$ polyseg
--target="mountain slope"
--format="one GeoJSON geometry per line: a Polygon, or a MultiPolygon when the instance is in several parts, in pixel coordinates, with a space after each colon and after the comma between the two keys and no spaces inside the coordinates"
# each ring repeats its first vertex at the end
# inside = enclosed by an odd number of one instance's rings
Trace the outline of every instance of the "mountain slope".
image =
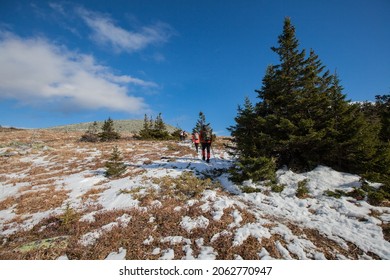
{"type": "Polygon", "coordinates": [[[390,207],[372,206],[365,201],[349,197],[336,198],[326,195],[326,191],[349,191],[362,186],[357,175],[337,172],[322,165],[307,173],[297,174],[289,170],[278,170],[277,175],[278,184],[285,185],[281,193],[273,192],[268,185],[247,182],[241,187],[230,181],[227,170],[235,163],[219,140],[213,144],[211,164],[202,161],[189,142],[121,140],[111,143],[79,143],[79,133],[70,133],[26,130],[0,133],[0,188],[0,237],[3,241],[0,247],[0,259],[106,259],[118,252],[122,259],[342,259],[390,259],[389,227],[390,217],[390,207]],[[104,164],[109,158],[114,145],[118,146],[127,168],[126,173],[118,178],[106,178],[104,164]],[[307,195],[301,198],[297,198],[297,188],[301,181],[306,181],[307,195]],[[244,193],[244,188],[253,192],[244,193]]]}

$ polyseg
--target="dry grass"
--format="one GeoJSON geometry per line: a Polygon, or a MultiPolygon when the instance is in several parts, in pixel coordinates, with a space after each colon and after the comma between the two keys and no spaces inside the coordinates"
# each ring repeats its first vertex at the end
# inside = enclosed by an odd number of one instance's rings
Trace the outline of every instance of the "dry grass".
{"type": "MultiPolygon", "coordinates": [[[[233,246],[234,234],[230,226],[233,222],[232,211],[239,211],[243,219],[240,226],[257,221],[254,215],[247,211],[238,207],[230,207],[225,209],[221,219],[214,220],[211,212],[203,212],[200,207],[201,203],[188,206],[180,200],[172,198],[167,198],[158,206],[148,206],[148,211],[143,211],[135,208],[131,209],[114,211],[104,211],[96,214],[94,222],[81,222],[77,219],[71,219],[67,228],[63,227],[62,223],[64,214],[44,220],[29,231],[16,233],[8,238],[7,242],[0,247],[0,259],[53,259],[65,254],[71,259],[104,259],[110,253],[116,251],[121,247],[127,250],[126,259],[157,259],[161,257],[165,250],[174,249],[174,259],[186,258],[188,248],[195,258],[199,256],[201,249],[197,243],[198,238],[203,238],[203,246],[212,246],[217,259],[234,259],[238,256],[244,259],[256,260],[260,258],[259,253],[262,248],[266,249],[271,257],[278,259],[283,257],[275,245],[277,241],[286,247],[286,243],[281,236],[277,235],[260,239],[250,236],[239,246],[233,246]],[[69,237],[66,247],[39,248],[26,252],[15,251],[15,249],[35,240],[65,235],[69,237]],[[117,221],[122,215],[127,215],[132,218],[128,224],[119,223],[110,230],[103,232],[95,243],[87,247],[81,246],[79,241],[84,234],[100,229],[104,226],[117,221]],[[180,224],[184,216],[194,218],[202,216],[208,219],[210,224],[205,228],[196,228],[189,232],[182,228],[180,224]],[[176,243],[167,242],[166,237],[180,236],[183,238],[176,243]],[[155,248],[161,249],[157,254],[153,254],[155,248]]],[[[342,254],[356,260],[362,253],[349,244],[350,250],[343,249],[333,241],[323,236],[314,230],[301,228],[295,225],[289,224],[289,228],[298,236],[304,236],[315,244],[318,250],[322,252],[329,259],[337,259],[337,254],[342,254]]],[[[297,257],[290,253],[293,258],[297,257]]]]}
{"type": "Polygon", "coordinates": [[[69,191],[63,190],[58,190],[53,187],[48,187],[50,188],[37,191],[33,191],[24,193],[19,196],[14,198],[16,205],[15,213],[19,215],[24,214],[31,214],[39,212],[42,212],[60,207],[63,203],[68,197],[69,191]]]}
{"type": "Polygon", "coordinates": [[[158,196],[165,198],[166,197],[174,197],[180,200],[184,200],[193,199],[199,198],[204,190],[212,188],[213,185],[210,179],[200,179],[194,176],[193,173],[187,172],[183,172],[179,177],[175,178],[169,176],[165,176],[161,178],[153,178],[152,182],[160,186],[159,192],[158,196]]]}
{"type": "Polygon", "coordinates": [[[340,254],[351,259],[359,259],[359,257],[365,253],[374,259],[379,259],[379,257],[374,254],[370,252],[364,252],[355,245],[347,241],[348,249],[346,249],[341,246],[336,242],[332,240],[321,234],[318,230],[305,228],[300,227],[300,226],[289,223],[287,225],[293,233],[297,236],[303,237],[309,240],[316,246],[316,250],[322,252],[327,259],[338,259],[338,254],[340,254]]]}
{"type": "MultiPolygon", "coordinates": [[[[225,209],[221,219],[214,220],[211,213],[202,211],[200,207],[202,203],[189,206],[182,200],[174,198],[167,198],[160,201],[162,205],[156,206],[149,205],[148,211],[143,211],[136,209],[132,209],[113,211],[106,211],[96,214],[93,222],[81,222],[77,219],[71,219],[67,227],[62,226],[65,213],[43,220],[31,230],[17,233],[8,237],[7,242],[0,247],[0,259],[53,259],[65,254],[72,259],[104,259],[110,252],[117,251],[121,246],[127,250],[126,259],[157,259],[161,257],[164,251],[170,249],[174,250],[175,259],[181,259],[185,257],[189,247],[195,259],[200,253],[201,249],[197,243],[198,238],[203,238],[204,242],[203,246],[214,246],[218,259],[233,259],[236,254],[245,259],[257,259],[261,243],[254,238],[250,237],[240,246],[232,247],[232,236],[222,235],[211,243],[211,239],[217,234],[229,230],[229,225],[233,222],[232,211],[239,210],[248,222],[255,218],[245,210],[234,207],[230,207],[225,209]],[[81,246],[79,241],[84,234],[101,228],[106,225],[116,221],[125,214],[131,216],[130,224],[119,223],[110,230],[103,233],[95,243],[87,247],[81,246]],[[67,247],[37,248],[24,252],[14,250],[33,241],[58,236],[68,236],[67,247]],[[180,226],[184,215],[193,218],[203,216],[209,220],[208,228],[196,228],[189,232],[180,226]],[[175,244],[165,240],[170,236],[182,236],[183,240],[175,244]],[[154,248],[160,248],[160,253],[153,254],[154,248]]],[[[74,215],[80,215],[73,211],[74,215]]]]}
{"type": "Polygon", "coordinates": [[[21,162],[19,156],[11,157],[13,158],[9,158],[1,157],[0,155],[0,169],[2,173],[7,174],[16,174],[24,172],[30,170],[28,169],[32,166],[31,162],[21,162]]]}
{"type": "Polygon", "coordinates": [[[384,237],[385,240],[389,242],[390,242],[390,224],[388,223],[384,223],[381,225],[384,237]]]}
{"type": "Polygon", "coordinates": [[[13,205],[16,205],[15,209],[15,213],[18,215],[31,214],[46,211],[55,208],[60,207],[64,201],[68,198],[67,193],[70,191],[61,190],[57,190],[56,191],[54,187],[50,187],[47,189],[36,191],[32,191],[23,193],[19,196],[9,197],[2,201],[1,204],[0,209],[4,210],[8,208],[13,205]]]}
{"type": "MultiPolygon", "coordinates": [[[[198,177],[192,173],[186,172],[175,178],[168,176],[157,178],[149,178],[145,177],[138,188],[122,189],[117,195],[131,195],[132,199],[138,199],[140,208],[129,208],[121,210],[104,210],[95,202],[108,188],[109,180],[102,180],[80,195],[81,204],[80,208],[63,207],[64,203],[69,197],[69,191],[55,185],[56,181],[70,175],[103,168],[112,151],[113,143],[87,143],[78,141],[82,134],[77,132],[68,133],[64,132],[19,130],[12,130],[0,133],[0,146],[16,153],[11,156],[0,156],[0,183],[9,186],[15,186],[16,194],[5,198],[0,203],[0,210],[13,209],[15,216],[4,224],[2,230],[20,225],[36,213],[57,209],[56,214],[42,220],[31,229],[21,230],[6,236],[0,236],[3,241],[0,245],[0,259],[55,259],[65,254],[71,259],[105,259],[109,253],[118,251],[121,246],[127,251],[126,259],[160,259],[166,250],[174,250],[174,259],[186,258],[188,253],[196,259],[202,251],[202,246],[209,246],[213,248],[217,259],[229,260],[238,257],[245,259],[259,259],[259,253],[264,247],[272,257],[278,259],[283,257],[276,246],[277,241],[286,248],[287,242],[282,236],[276,234],[268,238],[257,238],[250,236],[238,246],[234,246],[235,231],[246,225],[259,223],[257,216],[251,212],[251,204],[246,209],[233,204],[224,209],[221,218],[215,219],[213,211],[213,201],[202,201],[202,195],[205,190],[214,190],[218,196],[228,196],[217,182],[211,180],[217,176],[212,174],[207,179],[198,177]],[[32,247],[31,250],[21,251],[21,247],[28,245],[32,242],[50,238],[56,239],[63,236],[66,242],[50,246],[32,247]],[[207,226],[194,228],[188,231],[181,226],[184,217],[195,219],[201,217],[208,220],[207,226]],[[93,244],[84,247],[80,242],[85,234],[97,231],[101,234],[93,244]],[[83,214],[95,212],[94,221],[79,220],[83,214]],[[119,218],[124,216],[131,217],[130,223],[120,222],[119,218]],[[236,225],[234,213],[239,213],[242,220],[236,225]],[[175,242],[169,241],[169,237],[183,237],[175,242]],[[109,230],[101,229],[112,223],[116,224],[109,230]],[[210,210],[203,210],[206,203],[210,204],[210,210]],[[158,247],[160,251],[152,253],[158,247]]],[[[122,154],[128,168],[122,178],[139,178],[145,175],[147,167],[139,164],[149,165],[161,160],[163,155],[170,160],[196,156],[194,149],[171,141],[158,142],[146,141],[137,141],[127,138],[115,142],[122,154]]],[[[262,223],[266,218],[270,222],[261,226],[271,229],[279,224],[284,224],[298,237],[310,240],[327,259],[337,259],[338,253],[352,259],[357,259],[364,253],[374,258],[378,257],[368,252],[363,252],[353,244],[347,243],[347,249],[312,229],[307,229],[293,224],[275,220],[275,217],[262,217],[262,223]]],[[[219,138],[213,144],[214,149],[222,149],[229,139],[219,138]]],[[[385,239],[389,240],[389,224],[382,224],[385,239]]],[[[86,179],[93,177],[95,173],[87,173],[86,179]]],[[[299,258],[291,253],[292,258],[299,258]]],[[[240,200],[240,205],[246,202],[240,200]]]]}
{"type": "Polygon", "coordinates": [[[0,210],[5,210],[16,204],[16,201],[14,197],[7,197],[7,198],[1,201],[0,202],[0,210]]]}
{"type": "Polygon", "coordinates": [[[100,194],[110,188],[108,187],[102,187],[98,188],[93,188],[84,193],[81,197],[82,201],[82,202],[86,202],[88,200],[96,201],[99,198],[100,194]]]}
{"type": "MultiPolygon", "coordinates": [[[[175,182],[165,178],[161,182],[164,187],[157,192],[150,189],[145,196],[139,196],[142,204],[150,208],[148,213],[132,209],[124,211],[109,211],[98,214],[93,223],[81,222],[73,217],[82,215],[68,209],[64,214],[45,219],[30,230],[17,232],[7,237],[7,242],[0,247],[0,259],[52,259],[66,253],[70,258],[83,259],[100,259],[106,257],[108,253],[115,251],[121,246],[127,249],[129,259],[156,259],[160,255],[153,255],[152,250],[157,243],[162,250],[170,248],[170,244],[165,243],[159,244],[163,237],[180,234],[180,224],[183,213],[174,209],[186,202],[185,198],[198,196],[203,188],[209,185],[210,181],[198,180],[188,174],[180,178],[179,188],[175,190],[175,182]],[[131,226],[120,225],[107,232],[103,233],[96,244],[87,248],[80,246],[79,240],[84,234],[96,230],[109,223],[125,213],[132,216],[131,226]],[[39,248],[26,252],[16,254],[15,249],[29,242],[68,234],[69,238],[67,248],[39,248]],[[158,199],[161,201],[161,196],[165,197],[162,201],[162,206],[158,207],[153,206],[153,202],[158,199]],[[152,235],[155,242],[148,245],[142,243],[152,235]],[[199,190],[191,193],[190,186],[199,186],[199,190]],[[153,222],[149,222],[151,216],[155,217],[153,222]]],[[[112,143],[82,143],[77,141],[81,135],[74,133],[43,131],[18,131],[0,134],[0,145],[7,146],[18,141],[24,143],[22,147],[31,147],[24,151],[26,156],[39,159],[38,164],[20,161],[21,156],[17,155],[10,158],[0,157],[6,168],[2,169],[1,180],[8,184],[28,183],[26,187],[20,187],[17,195],[7,198],[0,202],[0,209],[7,209],[14,206],[16,216],[11,222],[23,222],[22,215],[31,214],[61,207],[68,196],[68,192],[64,190],[58,190],[52,185],[59,178],[86,170],[102,168],[112,149],[112,143]],[[13,179],[6,174],[21,174],[13,179]],[[32,148],[38,140],[40,144],[32,148]]],[[[175,157],[184,156],[194,151],[172,142],[153,143],[149,141],[133,141],[125,139],[115,142],[123,153],[124,160],[130,163],[126,176],[131,177],[142,176],[147,170],[130,165],[141,160],[151,163],[155,160],[160,160],[163,149],[169,151],[175,157]]],[[[94,201],[107,189],[104,181],[97,184],[91,189],[82,194],[80,198],[83,203],[94,201]]],[[[178,258],[182,251],[181,246],[175,244],[175,253],[178,258]]],[[[13,149],[18,149],[22,144],[12,144],[13,149]]]]}

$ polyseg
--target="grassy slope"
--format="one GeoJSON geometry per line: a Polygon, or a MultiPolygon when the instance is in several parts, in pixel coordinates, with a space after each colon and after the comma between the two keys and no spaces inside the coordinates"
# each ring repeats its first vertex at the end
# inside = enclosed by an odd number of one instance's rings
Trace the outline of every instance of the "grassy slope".
{"type": "MultiPolygon", "coordinates": [[[[144,120],[114,120],[114,124],[115,128],[118,132],[122,132],[137,133],[142,129],[144,120]]],[[[84,123],[72,124],[68,125],[51,127],[47,128],[50,129],[65,131],[86,131],[88,128],[93,122],[88,122],[84,123]]],[[[175,131],[177,129],[175,127],[167,124],[166,123],[167,129],[170,133],[171,132],[175,131]]],[[[104,121],[100,121],[98,122],[97,122],[99,127],[103,126],[104,121]]]]}
{"type": "MultiPolygon", "coordinates": [[[[347,258],[356,259],[369,256],[374,259],[381,258],[374,253],[364,251],[351,242],[343,242],[343,246],[315,228],[306,228],[296,221],[287,219],[277,214],[282,205],[275,204],[280,195],[264,191],[259,194],[261,201],[258,205],[247,199],[251,195],[237,195],[227,192],[218,180],[218,176],[227,171],[218,169],[219,164],[225,163],[224,144],[219,137],[213,145],[213,165],[209,166],[200,161],[193,148],[174,141],[143,141],[122,139],[112,143],[88,143],[79,141],[82,132],[67,133],[62,131],[44,130],[10,130],[0,134],[0,184],[4,189],[0,196],[0,259],[54,259],[64,255],[71,259],[104,259],[112,252],[116,252],[121,248],[126,249],[126,259],[155,259],[164,258],[166,253],[173,252],[175,260],[190,257],[205,259],[205,254],[218,259],[234,259],[238,256],[244,259],[259,259],[266,252],[269,257],[277,259],[292,258],[315,258],[319,255],[329,259],[347,258]],[[127,171],[119,178],[106,178],[103,174],[105,163],[110,156],[114,145],[118,146],[127,165],[127,171]],[[186,228],[184,221],[193,221],[194,228],[186,228]],[[14,233],[5,235],[6,230],[14,233]],[[293,250],[298,247],[303,251],[293,250]]],[[[361,230],[368,222],[375,223],[384,207],[370,213],[359,213],[361,221],[357,221],[357,216],[352,215],[349,221],[361,222],[361,230]]],[[[302,210],[314,219],[322,213],[310,208],[311,204],[323,207],[313,197],[302,202],[302,210]]],[[[382,222],[384,237],[388,241],[388,223],[382,222]]],[[[286,204],[286,209],[289,214],[290,207],[286,204]]],[[[342,214],[343,219],[349,218],[342,214]]]]}

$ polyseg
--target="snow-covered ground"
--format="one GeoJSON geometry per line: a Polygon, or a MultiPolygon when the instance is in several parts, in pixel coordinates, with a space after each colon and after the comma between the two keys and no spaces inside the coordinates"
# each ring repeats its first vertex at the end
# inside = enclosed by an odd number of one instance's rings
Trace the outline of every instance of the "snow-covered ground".
{"type": "MultiPolygon", "coordinates": [[[[0,254],[19,248],[21,244],[37,240],[35,225],[39,225],[42,232],[50,228],[50,224],[41,225],[42,221],[63,215],[66,208],[82,213],[77,219],[85,224],[97,224],[96,217],[102,213],[118,211],[118,215],[105,224],[93,227],[80,235],[77,242],[87,250],[102,241],[102,237],[113,233],[115,229],[136,226],[135,215],[121,210],[135,209],[141,213],[150,213],[143,226],[148,233],[139,242],[140,246],[149,246],[146,258],[153,255],[155,259],[216,259],[223,258],[220,250],[221,240],[229,240],[232,249],[246,246],[253,240],[257,241],[256,258],[264,259],[390,259],[390,243],[384,237],[383,229],[390,221],[390,208],[373,206],[364,201],[345,196],[337,198],[326,195],[326,191],[342,190],[346,192],[361,187],[360,176],[337,172],[326,166],[319,166],[310,172],[298,174],[286,169],[277,171],[277,182],[285,186],[281,193],[272,192],[267,185],[245,182],[244,186],[259,190],[252,193],[243,193],[242,188],[229,180],[227,169],[235,162],[221,146],[214,146],[211,162],[207,164],[194,152],[190,142],[179,143],[123,141],[119,143],[128,171],[123,177],[116,179],[106,179],[101,161],[109,156],[110,144],[81,144],[71,138],[65,145],[54,144],[46,140],[36,147],[11,144],[4,140],[0,148],[0,235],[2,242],[0,254]],[[175,223],[177,235],[156,234],[163,226],[157,213],[166,209],[167,194],[162,192],[166,178],[181,178],[185,174],[190,174],[207,185],[199,195],[188,198],[173,208],[173,213],[184,213],[175,223]],[[52,203],[52,207],[34,208],[30,206],[20,207],[34,198],[31,194],[45,197],[46,193],[39,193],[43,190],[51,190],[51,195],[44,201],[37,199],[38,203],[52,203]],[[306,179],[309,192],[307,198],[298,198],[296,194],[298,182],[306,179]],[[19,243],[15,237],[18,232],[34,230],[34,234],[19,243]],[[147,204],[140,199],[155,194],[147,204]],[[53,203],[61,194],[65,196],[58,204],[53,203]],[[202,232],[212,232],[211,236],[205,237],[202,232]]],[[[118,245],[116,249],[98,258],[115,259],[124,259],[132,248],[118,245]]],[[[59,250],[51,258],[70,259],[65,250],[59,250]]],[[[228,255],[235,259],[246,258],[237,250],[236,254],[228,255]]],[[[42,239],[55,236],[53,232],[43,235],[42,239]]]]}

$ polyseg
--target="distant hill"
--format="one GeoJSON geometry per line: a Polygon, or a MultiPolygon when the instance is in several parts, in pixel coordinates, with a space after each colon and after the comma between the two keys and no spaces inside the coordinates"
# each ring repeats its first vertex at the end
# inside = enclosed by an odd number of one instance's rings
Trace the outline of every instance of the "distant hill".
{"type": "Polygon", "coordinates": [[[9,127],[4,127],[0,125],[0,132],[6,132],[18,130],[22,130],[21,128],[9,127]]]}
{"type": "MultiPolygon", "coordinates": [[[[114,125],[115,129],[119,132],[138,133],[143,127],[144,120],[114,120],[114,125]]],[[[84,123],[72,124],[60,126],[50,127],[46,129],[49,129],[53,130],[76,131],[86,131],[93,122],[86,122],[84,123]]],[[[171,133],[177,129],[177,128],[168,124],[166,124],[167,130],[171,133]]],[[[104,121],[97,121],[99,128],[103,125],[104,121]]]]}

